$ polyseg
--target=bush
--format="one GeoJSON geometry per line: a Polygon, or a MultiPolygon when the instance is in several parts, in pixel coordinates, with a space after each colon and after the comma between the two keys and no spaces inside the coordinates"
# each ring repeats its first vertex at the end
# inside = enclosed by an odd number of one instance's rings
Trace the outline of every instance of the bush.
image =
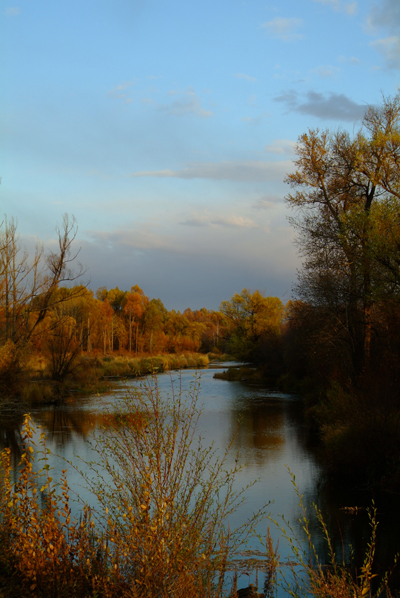
{"type": "Polygon", "coordinates": [[[82,518],[72,520],[66,470],[62,471],[60,492],[50,476],[44,434],[40,438],[44,464],[40,472],[35,471],[33,440],[34,430],[29,416],[25,417],[22,455],[15,484],[8,448],[2,453],[4,477],[3,491],[0,495],[1,539],[0,570],[10,578],[8,597],[29,596],[40,598],[110,597],[151,598],[219,598],[227,595],[224,585],[228,561],[248,537],[256,520],[265,513],[260,512],[235,531],[230,531],[226,520],[243,502],[245,490],[235,491],[233,482],[241,467],[236,463],[232,469],[227,468],[227,459],[232,443],[220,458],[213,447],[203,448],[196,431],[200,413],[198,402],[199,386],[196,379],[188,393],[179,392],[165,398],[161,396],[153,379],[118,403],[118,409],[105,414],[103,428],[95,437],[93,444],[101,464],[85,463],[87,474],[82,474],[101,505],[93,518],[89,505],[84,505],[82,518]]]}
{"type": "Polygon", "coordinates": [[[163,596],[222,597],[227,562],[249,535],[254,517],[236,531],[229,531],[227,519],[243,501],[245,489],[234,491],[234,480],[241,467],[237,465],[228,470],[226,463],[231,444],[220,458],[212,447],[202,447],[196,431],[200,413],[198,402],[199,385],[196,379],[187,395],[181,391],[169,397],[162,397],[154,379],[148,379],[139,390],[135,390],[119,403],[116,411],[109,414],[111,425],[106,425],[95,438],[93,447],[100,457],[101,469],[91,462],[89,472],[83,476],[101,505],[106,523],[104,533],[112,542],[113,554],[118,554],[119,566],[124,578],[132,580],[131,596],[145,596],[149,598],[163,596]]]}

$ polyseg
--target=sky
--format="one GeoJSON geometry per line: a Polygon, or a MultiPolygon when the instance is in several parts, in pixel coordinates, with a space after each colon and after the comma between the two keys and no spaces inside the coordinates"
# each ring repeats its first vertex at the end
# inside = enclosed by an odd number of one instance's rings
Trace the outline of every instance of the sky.
{"type": "Polygon", "coordinates": [[[38,239],[51,249],[55,244],[55,228],[65,212],[76,217],[79,229],[74,244],[87,271],[85,280],[94,291],[101,286],[128,290],[137,283],[149,297],[160,298],[168,309],[218,309],[221,302],[244,288],[289,300],[301,264],[284,197],[290,191],[283,178],[294,169],[294,150],[298,137],[309,129],[343,128],[354,133],[360,125],[365,109],[398,92],[400,64],[400,0],[201,0],[22,0],[0,1],[0,72],[1,76],[0,211],[17,221],[21,244],[30,249],[38,239]]]}

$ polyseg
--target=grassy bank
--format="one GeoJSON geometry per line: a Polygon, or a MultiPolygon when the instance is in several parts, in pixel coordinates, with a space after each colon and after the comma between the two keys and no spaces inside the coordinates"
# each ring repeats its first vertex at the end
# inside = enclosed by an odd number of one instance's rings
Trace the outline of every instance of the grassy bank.
{"type": "Polygon", "coordinates": [[[133,357],[126,355],[108,355],[104,356],[82,355],[76,362],[71,372],[61,381],[50,380],[49,365],[43,358],[34,358],[29,365],[30,377],[26,379],[19,392],[18,401],[13,401],[16,405],[20,404],[25,410],[29,407],[53,402],[71,394],[88,394],[107,391],[116,379],[127,379],[171,370],[194,369],[206,367],[211,361],[215,361],[224,357],[217,354],[204,354],[189,352],[179,354],[144,355],[133,357]]]}
{"type": "Polygon", "coordinates": [[[274,386],[276,385],[276,378],[271,376],[269,371],[261,366],[244,365],[246,366],[235,367],[231,367],[221,372],[215,373],[214,378],[229,381],[239,381],[255,383],[261,383],[274,386]]]}

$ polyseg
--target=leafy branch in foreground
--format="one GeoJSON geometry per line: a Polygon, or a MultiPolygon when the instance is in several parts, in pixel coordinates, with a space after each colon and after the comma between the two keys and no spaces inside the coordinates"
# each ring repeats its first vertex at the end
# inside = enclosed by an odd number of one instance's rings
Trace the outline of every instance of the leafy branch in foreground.
{"type": "Polygon", "coordinates": [[[105,515],[106,529],[124,576],[132,580],[131,596],[222,596],[228,561],[252,532],[254,523],[265,514],[265,508],[253,516],[243,525],[233,531],[229,529],[227,519],[243,503],[247,487],[239,491],[234,490],[235,477],[242,467],[237,462],[229,469],[228,456],[232,448],[233,439],[221,457],[213,446],[203,446],[198,427],[201,410],[199,406],[199,379],[195,377],[190,389],[186,392],[172,388],[170,397],[162,395],[155,379],[149,379],[119,402],[116,411],[108,413],[107,425],[95,436],[93,447],[100,459],[100,464],[89,463],[89,473],[82,473],[88,485],[97,497],[105,515]]]}

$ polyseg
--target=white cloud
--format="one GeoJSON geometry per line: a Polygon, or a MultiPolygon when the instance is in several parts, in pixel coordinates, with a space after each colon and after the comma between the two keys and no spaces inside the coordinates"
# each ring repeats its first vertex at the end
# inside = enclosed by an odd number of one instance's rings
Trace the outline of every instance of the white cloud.
{"type": "Polygon", "coordinates": [[[276,17],[276,18],[263,24],[261,28],[265,29],[268,36],[274,39],[279,39],[286,42],[301,40],[304,36],[297,31],[303,26],[303,20],[299,18],[288,18],[276,17]]]}
{"type": "Polygon", "coordinates": [[[286,154],[293,155],[296,146],[296,142],[291,140],[283,139],[277,139],[270,144],[265,146],[265,151],[269,153],[280,154],[286,154]]]}
{"type": "Polygon", "coordinates": [[[18,7],[7,7],[2,13],[8,16],[18,16],[20,13],[21,15],[21,9],[18,7]]]}
{"type": "Polygon", "coordinates": [[[256,82],[257,79],[248,75],[241,73],[237,73],[235,76],[238,78],[247,80],[251,82],[256,82]]]}
{"type": "Polygon", "coordinates": [[[168,169],[157,171],[145,171],[133,173],[129,176],[136,177],[147,177],[170,178],[193,179],[198,178],[202,179],[221,180],[239,181],[239,182],[283,180],[287,172],[292,169],[293,165],[291,160],[274,162],[270,161],[227,161],[216,163],[199,162],[197,163],[189,163],[184,169],[172,171],[168,169]]]}

